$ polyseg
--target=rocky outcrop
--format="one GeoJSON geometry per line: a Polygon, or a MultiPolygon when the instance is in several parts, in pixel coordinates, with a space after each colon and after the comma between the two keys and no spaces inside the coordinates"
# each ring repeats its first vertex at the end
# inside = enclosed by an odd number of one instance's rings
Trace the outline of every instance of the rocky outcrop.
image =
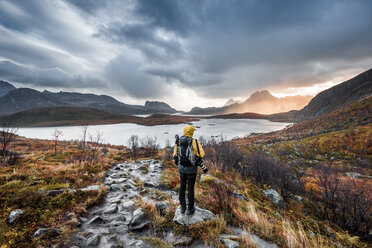
{"type": "Polygon", "coordinates": [[[281,209],[285,208],[284,207],[284,203],[283,199],[277,191],[272,189],[268,189],[263,191],[263,194],[268,198],[276,205],[281,209]]]}
{"type": "Polygon", "coordinates": [[[173,219],[173,221],[179,224],[184,226],[188,226],[199,222],[208,221],[212,219],[217,219],[217,216],[210,211],[205,209],[202,209],[198,207],[195,207],[195,212],[194,214],[189,216],[190,215],[182,214],[181,212],[181,208],[180,206],[176,209],[175,216],[173,219]]]}

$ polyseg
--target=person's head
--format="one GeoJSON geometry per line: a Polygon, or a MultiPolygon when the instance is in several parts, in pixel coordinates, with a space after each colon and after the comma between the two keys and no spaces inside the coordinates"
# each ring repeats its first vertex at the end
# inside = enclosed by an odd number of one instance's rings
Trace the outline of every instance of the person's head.
{"type": "Polygon", "coordinates": [[[189,125],[188,125],[184,127],[183,134],[185,136],[192,138],[194,133],[195,129],[193,126],[189,125]]]}

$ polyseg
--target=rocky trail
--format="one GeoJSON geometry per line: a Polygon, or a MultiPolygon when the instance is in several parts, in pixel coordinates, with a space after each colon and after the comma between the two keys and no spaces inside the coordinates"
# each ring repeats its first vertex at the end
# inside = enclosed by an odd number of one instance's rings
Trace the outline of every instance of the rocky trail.
{"type": "MultiPolygon", "coordinates": [[[[162,169],[162,162],[152,159],[125,163],[114,165],[106,174],[104,182],[107,192],[105,199],[102,203],[89,209],[89,214],[88,218],[80,218],[80,230],[71,237],[71,241],[68,247],[74,248],[97,247],[111,248],[130,247],[153,247],[148,243],[143,241],[140,237],[151,237],[151,219],[147,217],[144,211],[140,208],[136,208],[135,203],[137,196],[141,196],[143,201],[152,201],[159,212],[166,212],[169,206],[168,199],[170,196],[174,202],[178,203],[178,194],[175,192],[161,185],[160,180],[162,169]]],[[[242,235],[248,235],[251,239],[258,247],[267,248],[278,247],[261,239],[257,236],[249,233],[245,233],[242,229],[235,227],[231,227],[231,230],[234,235],[220,235],[220,241],[228,247],[239,247],[239,243],[235,240],[242,235]]],[[[196,211],[193,216],[181,215],[179,207],[176,211],[173,221],[181,225],[188,225],[202,221],[206,221],[218,217],[211,212],[207,210],[196,207],[196,211]]],[[[202,241],[195,241],[190,237],[175,235],[172,230],[169,230],[162,235],[165,241],[171,245],[185,247],[206,247],[202,241]]]]}

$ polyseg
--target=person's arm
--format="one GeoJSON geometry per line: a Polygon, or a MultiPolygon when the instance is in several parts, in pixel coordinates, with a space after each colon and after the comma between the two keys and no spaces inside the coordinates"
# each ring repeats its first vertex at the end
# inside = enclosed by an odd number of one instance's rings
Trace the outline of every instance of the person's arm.
{"type": "Polygon", "coordinates": [[[194,139],[193,142],[193,146],[194,152],[197,157],[197,165],[200,166],[204,173],[206,173],[208,172],[208,168],[206,168],[202,160],[205,155],[204,151],[199,141],[194,139]]]}
{"type": "Polygon", "coordinates": [[[174,147],[173,156],[174,162],[177,166],[178,164],[178,156],[177,152],[178,154],[177,145],[175,145],[174,147]]]}

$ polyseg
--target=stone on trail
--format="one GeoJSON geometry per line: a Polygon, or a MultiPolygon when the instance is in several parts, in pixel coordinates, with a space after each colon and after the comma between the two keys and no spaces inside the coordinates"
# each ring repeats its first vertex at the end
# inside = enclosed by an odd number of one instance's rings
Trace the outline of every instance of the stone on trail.
{"type": "Polygon", "coordinates": [[[173,221],[179,224],[184,226],[188,226],[199,222],[206,221],[213,219],[217,219],[217,216],[210,211],[196,207],[195,208],[195,213],[192,215],[181,214],[181,208],[180,206],[176,209],[175,216],[173,219],[173,221]]]}
{"type": "Polygon", "coordinates": [[[161,216],[165,216],[169,206],[169,204],[165,202],[156,202],[155,207],[157,211],[158,211],[161,216]]]}
{"type": "Polygon", "coordinates": [[[134,231],[138,231],[142,229],[147,225],[151,223],[150,219],[148,217],[144,211],[143,211],[141,207],[133,212],[133,216],[129,223],[129,230],[134,231]]]}
{"type": "Polygon", "coordinates": [[[101,236],[100,238],[100,235],[96,234],[93,235],[93,236],[87,239],[86,244],[88,247],[97,246],[99,244],[101,236]]]}
{"type": "Polygon", "coordinates": [[[112,204],[103,212],[106,214],[112,214],[116,212],[117,212],[118,208],[118,205],[116,204],[112,204]]]}
{"type": "Polygon", "coordinates": [[[277,191],[272,189],[268,189],[263,191],[263,194],[268,198],[276,205],[280,208],[283,209],[284,207],[284,203],[283,199],[277,191]]]}
{"type": "Polygon", "coordinates": [[[122,205],[122,208],[125,209],[131,210],[133,209],[135,204],[132,200],[127,200],[129,201],[125,201],[122,205]]]}
{"type": "Polygon", "coordinates": [[[82,191],[98,191],[100,190],[100,186],[98,185],[93,185],[83,188],[79,189],[82,191]]]}
{"type": "Polygon", "coordinates": [[[239,248],[240,244],[239,246],[239,242],[228,239],[222,238],[220,238],[220,240],[226,247],[227,248],[239,248]]]}
{"type": "Polygon", "coordinates": [[[123,187],[119,184],[112,184],[110,188],[112,192],[113,191],[119,191],[123,189],[123,187]]]}
{"type": "Polygon", "coordinates": [[[103,217],[97,216],[93,217],[89,222],[89,224],[102,224],[106,222],[101,218],[103,217]]]}
{"type": "Polygon", "coordinates": [[[14,224],[24,213],[24,210],[19,209],[15,209],[17,210],[14,210],[9,214],[7,219],[7,223],[10,225],[14,224]]]}

